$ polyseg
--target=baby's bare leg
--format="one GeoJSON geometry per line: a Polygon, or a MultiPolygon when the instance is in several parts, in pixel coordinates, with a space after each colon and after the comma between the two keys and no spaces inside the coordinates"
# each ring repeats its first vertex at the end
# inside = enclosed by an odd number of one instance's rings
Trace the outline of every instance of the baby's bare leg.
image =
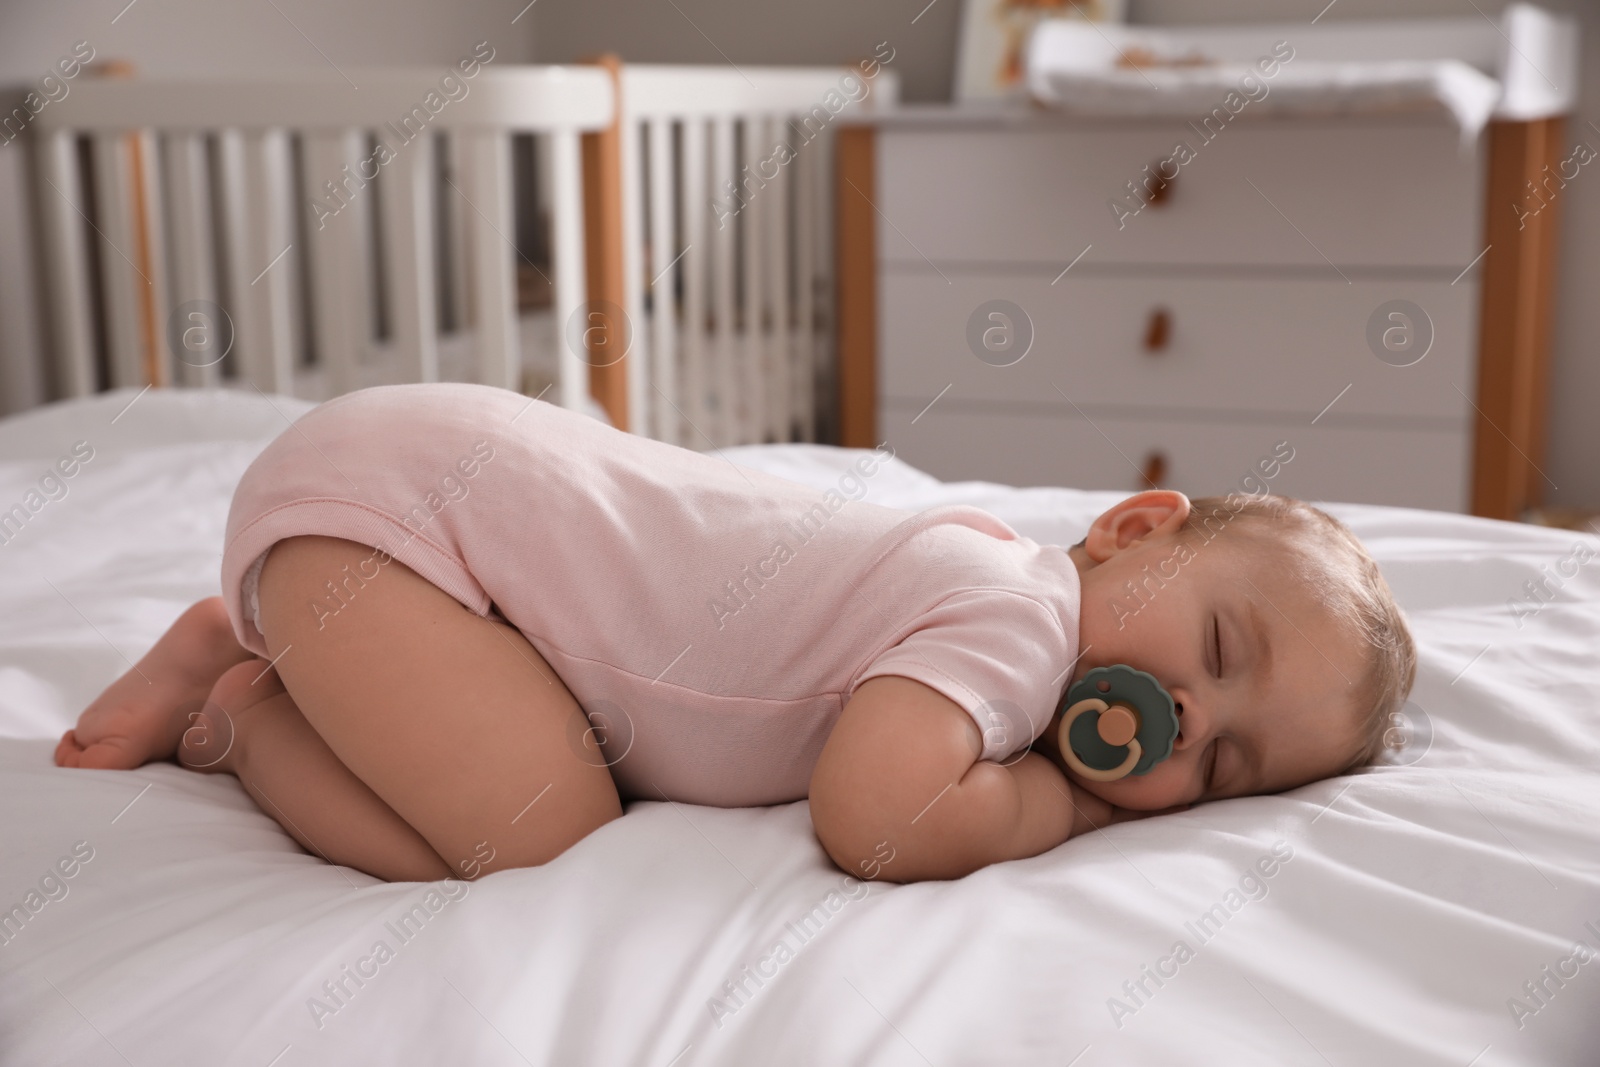
{"type": "Polygon", "coordinates": [[[307,850],[330,862],[352,867],[388,881],[424,881],[463,875],[452,871],[424,839],[342,763],[306,721],[274,671],[265,661],[254,659],[230,669],[216,682],[203,711],[193,717],[176,752],[181,765],[207,773],[227,772],[236,776],[252,798],[307,850]]]}
{"type": "MultiPolygon", "coordinates": [[[[574,698],[545,660],[513,627],[475,616],[441,590],[393,559],[355,589],[333,617],[326,611],[328,581],[370,572],[371,547],[340,539],[306,536],[280,541],[268,557],[259,582],[263,634],[279,675],[302,715],[335,758],[423,838],[456,874],[469,878],[493,870],[542,864],[622,812],[617,790],[603,759],[581,757],[571,739],[586,737],[588,721],[574,698]]],[[[301,822],[293,800],[273,794],[286,819],[301,822]]],[[[246,751],[247,764],[261,765],[256,751],[246,751]]]]}

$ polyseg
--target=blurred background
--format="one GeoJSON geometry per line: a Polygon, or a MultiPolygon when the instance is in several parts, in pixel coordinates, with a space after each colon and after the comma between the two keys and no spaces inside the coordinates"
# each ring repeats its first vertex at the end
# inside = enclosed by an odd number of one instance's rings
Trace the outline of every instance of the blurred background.
{"type": "MultiPolygon", "coordinates": [[[[487,0],[322,3],[317,0],[96,0],[11,0],[0,8],[0,83],[34,81],[80,39],[92,42],[98,60],[126,60],[143,77],[315,73],[373,65],[446,66],[487,40],[496,51],[495,64],[570,62],[608,51],[631,63],[838,65],[869,57],[880,42],[892,42],[902,102],[921,104],[949,102],[955,91],[963,0],[815,0],[807,5],[754,0],[487,0]]],[[[1600,507],[1600,422],[1593,413],[1600,396],[1600,299],[1600,179],[1577,180],[1561,193],[1557,280],[1549,340],[1548,442],[1543,464],[1542,504],[1580,510],[1600,507]]],[[[1324,27],[1351,21],[1443,17],[1497,19],[1504,3],[1491,0],[1127,0],[1126,23],[1147,26],[1319,21],[1324,27]]],[[[1540,6],[1577,18],[1583,32],[1579,100],[1566,128],[1567,140],[1600,143],[1600,3],[1548,0],[1540,6]]],[[[931,459],[923,464],[944,477],[973,475],[957,465],[944,471],[931,459]]],[[[984,474],[1000,481],[1005,472],[985,469],[984,474]]],[[[16,267],[0,262],[0,276],[16,267]]]]}

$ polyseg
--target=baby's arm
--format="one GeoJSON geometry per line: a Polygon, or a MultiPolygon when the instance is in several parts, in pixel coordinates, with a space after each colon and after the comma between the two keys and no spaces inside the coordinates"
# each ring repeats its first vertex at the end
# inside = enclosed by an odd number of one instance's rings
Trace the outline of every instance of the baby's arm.
{"type": "Polygon", "coordinates": [[[1006,765],[978,759],[983,741],[973,718],[954,701],[922,683],[900,676],[879,676],[860,685],[840,715],[813,772],[809,793],[813,824],[821,844],[839,866],[857,877],[903,882],[958,878],[991,863],[1037,855],[1081,832],[1144,813],[1123,812],[1073,787],[1059,769],[1036,751],[1006,765]]]}

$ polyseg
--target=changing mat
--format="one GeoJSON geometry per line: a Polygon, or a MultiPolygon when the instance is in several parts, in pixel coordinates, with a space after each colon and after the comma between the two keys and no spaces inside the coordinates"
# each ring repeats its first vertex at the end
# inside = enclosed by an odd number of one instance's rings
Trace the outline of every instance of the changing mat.
{"type": "Polygon", "coordinates": [[[1042,21],[1030,38],[1025,60],[1027,89],[1037,101],[1079,114],[1192,118],[1222,107],[1230,114],[1326,114],[1444,107],[1459,125],[1464,143],[1472,143],[1491,116],[1528,119],[1566,112],[1576,96],[1576,24],[1524,3],[1507,7],[1498,24],[1485,18],[1271,26],[1163,28],[1092,24],[1058,19],[1042,21]]]}

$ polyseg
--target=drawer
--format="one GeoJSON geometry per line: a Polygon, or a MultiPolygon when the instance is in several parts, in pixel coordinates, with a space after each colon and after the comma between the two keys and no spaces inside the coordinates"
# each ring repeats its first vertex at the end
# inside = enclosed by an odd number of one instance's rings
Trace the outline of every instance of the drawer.
{"type": "Polygon", "coordinates": [[[1482,147],[1463,155],[1454,125],[1436,116],[1294,120],[1242,115],[1207,143],[1183,122],[1137,121],[1108,125],[1044,122],[935,130],[888,126],[877,133],[878,248],[884,261],[924,263],[924,256],[942,269],[965,262],[1054,264],[1057,271],[1092,243],[1085,263],[1283,264],[1324,269],[1375,266],[1431,266],[1456,274],[1480,253],[1482,147]],[[1144,168],[1170,156],[1180,140],[1194,149],[1194,157],[1179,167],[1165,202],[1118,221],[1109,204],[1144,177],[1144,168]]]}
{"type": "Polygon", "coordinates": [[[1112,278],[1074,271],[1054,284],[1044,273],[949,271],[947,280],[928,270],[885,268],[879,279],[880,394],[924,404],[950,386],[941,402],[978,400],[1026,402],[1059,407],[1109,405],[1147,409],[1274,412],[1308,421],[1339,397],[1319,423],[1339,424],[1370,416],[1410,421],[1434,429],[1460,429],[1470,425],[1476,373],[1476,287],[1443,281],[1327,281],[1252,277],[1204,278],[1185,271],[1112,278]],[[1433,342],[1423,359],[1407,367],[1378,360],[1367,340],[1368,323],[1380,306],[1400,298],[1421,307],[1432,325],[1433,342]],[[983,303],[1003,299],[1020,308],[1033,328],[1032,346],[1020,361],[1003,367],[978,359],[969,343],[969,322],[983,303]],[[1164,337],[1155,319],[1164,314],[1164,337]]]}
{"type": "Polygon", "coordinates": [[[1303,499],[1367,503],[1462,512],[1469,506],[1469,432],[1329,426],[1325,421],[1210,421],[1139,418],[1039,414],[960,404],[947,396],[918,417],[926,402],[880,401],[878,437],[893,446],[899,458],[944,480],[982,480],[1014,485],[1042,485],[1132,492],[1145,487],[1137,471],[1155,451],[1165,456],[1167,474],[1161,484],[1193,497],[1249,490],[1241,481],[1274,455],[1278,442],[1287,442],[1293,456],[1266,485],[1274,492],[1303,499]]]}

